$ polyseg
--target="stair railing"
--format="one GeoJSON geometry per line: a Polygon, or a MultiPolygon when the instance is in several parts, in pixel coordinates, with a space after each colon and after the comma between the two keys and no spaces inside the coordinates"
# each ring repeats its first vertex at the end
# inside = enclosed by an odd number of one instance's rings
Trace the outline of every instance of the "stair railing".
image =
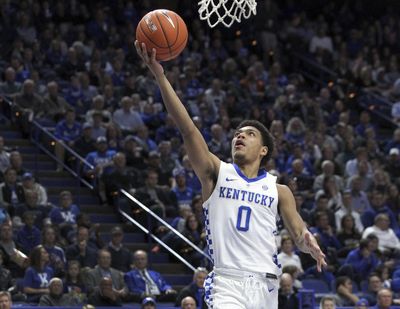
{"type": "MultiPolygon", "coordinates": [[[[45,153],[58,163],[62,165],[67,171],[77,179],[78,183],[77,201],[79,205],[81,183],[92,190],[95,190],[95,178],[90,182],[82,177],[82,167],[86,166],[90,169],[95,168],[70,147],[63,142],[62,145],[67,156],[67,157],[74,158],[75,166],[71,166],[60,161],[56,156],[54,152],[54,149],[57,139],[49,129],[41,125],[35,118],[31,123],[31,141],[38,149],[37,154],[41,151],[45,153]]],[[[206,259],[210,261],[212,260],[206,253],[159,216],[128,192],[122,189],[119,193],[122,196],[126,198],[138,206],[149,216],[153,218],[166,227],[187,244],[206,259]]],[[[116,203],[117,209],[121,216],[140,229],[189,268],[194,271],[195,267],[163,241],[151,232],[150,222],[148,228],[145,227],[126,212],[120,208],[118,203],[116,203]]],[[[18,107],[7,98],[3,97],[3,99],[10,111],[16,111],[17,115],[11,115],[11,120],[18,116],[18,107]]]]}
{"type": "MultiPolygon", "coordinates": [[[[167,222],[162,218],[159,216],[148,207],[141,202],[124,189],[120,189],[120,194],[138,206],[146,213],[156,220],[161,224],[166,227],[177,236],[197,252],[203,256],[206,259],[212,262],[212,260],[209,255],[204,252],[205,251],[201,249],[181,233],[173,227],[167,222]]],[[[121,211],[122,212],[126,213],[121,209],[119,207],[119,211],[122,215],[121,211]]],[[[135,221],[138,223],[136,220],[135,221]]]]}
{"type": "MultiPolygon", "coordinates": [[[[306,55],[298,52],[292,52],[292,60],[296,71],[297,71],[313,82],[321,86],[330,86],[336,83],[339,75],[334,71],[317,62],[306,55]]],[[[357,104],[364,109],[366,109],[380,117],[385,124],[396,127],[398,126],[393,120],[391,116],[391,107],[392,103],[386,98],[375,92],[359,87],[357,90],[357,104]]]]}

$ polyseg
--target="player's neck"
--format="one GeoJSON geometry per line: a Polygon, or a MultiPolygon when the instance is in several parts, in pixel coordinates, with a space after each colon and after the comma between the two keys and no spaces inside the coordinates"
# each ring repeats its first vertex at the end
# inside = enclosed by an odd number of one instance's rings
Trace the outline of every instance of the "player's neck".
{"type": "Polygon", "coordinates": [[[252,179],[250,178],[255,178],[258,176],[259,170],[259,164],[256,162],[252,164],[237,164],[237,165],[241,171],[247,178],[252,179]]]}

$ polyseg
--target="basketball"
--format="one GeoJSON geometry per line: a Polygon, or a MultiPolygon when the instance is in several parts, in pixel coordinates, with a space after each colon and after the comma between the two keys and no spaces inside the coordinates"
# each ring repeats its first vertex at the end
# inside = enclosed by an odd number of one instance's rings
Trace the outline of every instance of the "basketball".
{"type": "Polygon", "coordinates": [[[161,61],[167,61],[175,58],[182,52],[186,45],[188,38],[188,33],[186,25],[182,18],[179,15],[172,11],[163,9],[155,10],[148,13],[141,19],[136,29],[136,39],[141,43],[145,43],[149,53],[154,47],[156,50],[156,60],[161,61]]]}

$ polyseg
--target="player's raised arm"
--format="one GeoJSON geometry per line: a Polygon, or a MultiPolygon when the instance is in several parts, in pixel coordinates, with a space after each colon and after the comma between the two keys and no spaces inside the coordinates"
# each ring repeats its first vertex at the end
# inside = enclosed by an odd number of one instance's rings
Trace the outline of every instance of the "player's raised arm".
{"type": "Polygon", "coordinates": [[[325,258],[325,254],[321,250],[315,238],[308,230],[304,222],[297,211],[295,201],[292,193],[288,187],[283,185],[277,185],[278,192],[279,198],[279,206],[284,223],[286,228],[287,228],[295,242],[297,247],[302,251],[311,255],[317,262],[317,267],[318,271],[321,271],[323,267],[327,265],[325,258]]]}
{"type": "Polygon", "coordinates": [[[219,167],[220,161],[216,156],[209,152],[208,147],[203,137],[200,132],[194,124],[186,109],[180,100],[166,77],[162,66],[156,60],[156,52],[154,48],[151,52],[151,57],[148,52],[144,43],[140,45],[138,41],[135,41],[135,46],[138,53],[153,74],[160,88],[163,100],[168,113],[170,114],[182,135],[190,161],[194,170],[202,183],[203,189],[203,194],[209,195],[212,191],[213,181],[216,177],[219,167]]]}

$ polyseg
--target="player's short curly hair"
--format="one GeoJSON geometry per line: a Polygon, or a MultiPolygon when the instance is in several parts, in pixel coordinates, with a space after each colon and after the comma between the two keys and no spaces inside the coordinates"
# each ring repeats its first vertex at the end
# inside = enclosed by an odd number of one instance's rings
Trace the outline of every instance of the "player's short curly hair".
{"type": "Polygon", "coordinates": [[[236,130],[238,130],[244,127],[249,126],[255,127],[256,129],[260,131],[263,141],[263,145],[267,147],[268,149],[267,155],[262,159],[260,164],[260,168],[265,168],[268,161],[271,157],[273,153],[275,144],[274,142],[274,138],[267,128],[260,122],[256,120],[244,120],[237,126],[236,130]]]}

